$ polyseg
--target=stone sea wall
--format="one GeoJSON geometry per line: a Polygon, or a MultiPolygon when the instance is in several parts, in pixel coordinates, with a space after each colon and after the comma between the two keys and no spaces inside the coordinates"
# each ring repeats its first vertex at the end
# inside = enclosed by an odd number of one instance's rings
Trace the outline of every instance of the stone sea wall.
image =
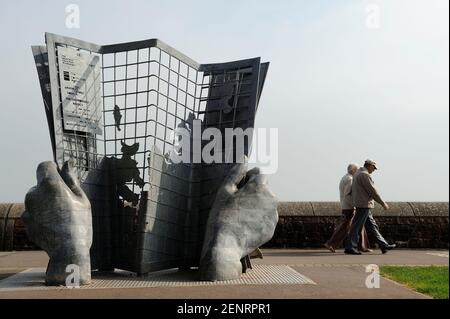
{"type": "MultiPolygon", "coordinates": [[[[394,242],[401,247],[414,248],[449,248],[449,202],[389,202],[391,209],[387,211],[378,206],[372,211],[379,226],[381,232],[389,242],[394,242]]],[[[263,247],[280,248],[309,248],[320,247],[330,237],[341,214],[338,202],[280,202],[278,207],[279,221],[272,240],[263,247]]],[[[33,250],[38,249],[27,237],[24,226],[20,218],[25,206],[21,203],[0,203],[0,251],[23,250],[33,250]]]]}
{"type": "MultiPolygon", "coordinates": [[[[398,246],[408,248],[449,248],[449,202],[389,202],[390,210],[385,211],[378,205],[373,211],[373,215],[379,226],[380,231],[389,242],[395,242],[398,246]]],[[[341,214],[338,202],[280,202],[278,207],[279,221],[272,239],[265,247],[282,248],[292,248],[321,247],[324,242],[331,237],[335,226],[341,214]]]]}

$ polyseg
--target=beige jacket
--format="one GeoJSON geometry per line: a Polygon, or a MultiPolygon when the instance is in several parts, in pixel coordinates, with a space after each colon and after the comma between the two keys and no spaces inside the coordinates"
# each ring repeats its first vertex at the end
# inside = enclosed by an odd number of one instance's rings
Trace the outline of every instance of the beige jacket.
{"type": "Polygon", "coordinates": [[[353,178],[352,189],[352,193],[353,205],[358,208],[374,208],[374,200],[381,205],[385,204],[384,200],[383,200],[375,187],[374,183],[367,169],[362,166],[357,172],[353,178]]]}
{"type": "Polygon", "coordinates": [[[340,202],[342,211],[343,210],[347,210],[352,209],[354,208],[352,200],[352,185],[353,177],[351,174],[347,174],[342,177],[342,178],[339,184],[340,202]]]}

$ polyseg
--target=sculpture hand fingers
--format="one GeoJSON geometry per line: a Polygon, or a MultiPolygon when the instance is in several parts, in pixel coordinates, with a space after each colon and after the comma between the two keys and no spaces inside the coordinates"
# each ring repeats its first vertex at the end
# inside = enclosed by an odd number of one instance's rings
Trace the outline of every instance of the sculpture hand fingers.
{"type": "MultiPolygon", "coordinates": [[[[47,208],[47,201],[48,197],[55,197],[58,187],[62,180],[58,173],[56,164],[52,162],[48,161],[39,164],[36,170],[37,185],[32,187],[26,194],[24,202],[25,206],[25,212],[21,215],[26,227],[37,222],[40,223],[44,220],[48,219],[48,215],[52,214],[52,210],[47,208]]],[[[27,230],[30,236],[35,242],[40,240],[39,239],[40,232],[27,230]]],[[[41,246],[40,243],[37,244],[41,246]]]]}
{"type": "Polygon", "coordinates": [[[84,199],[88,199],[87,198],[81,187],[80,187],[78,179],[75,174],[75,161],[72,159],[69,160],[64,162],[63,166],[61,170],[61,176],[63,179],[65,183],[74,194],[84,199]]]}
{"type": "Polygon", "coordinates": [[[255,167],[251,169],[246,173],[247,180],[248,179],[252,176],[260,174],[260,169],[259,167],[255,167]]]}
{"type": "Polygon", "coordinates": [[[256,167],[256,168],[252,170],[247,173],[248,179],[247,185],[253,185],[258,186],[267,185],[268,181],[267,180],[267,176],[263,174],[260,173],[260,169],[256,167]]]}
{"type": "Polygon", "coordinates": [[[237,184],[238,189],[240,189],[246,185],[248,181],[252,178],[252,176],[256,175],[260,173],[260,171],[258,167],[255,167],[248,171],[247,170],[245,177],[240,181],[238,185],[237,184]]]}
{"type": "MultiPolygon", "coordinates": [[[[46,161],[39,164],[36,171],[37,185],[28,192],[31,194],[35,194],[27,201],[32,205],[28,207],[36,207],[36,209],[41,211],[41,208],[37,209],[37,207],[45,206],[46,200],[54,200],[55,197],[62,198],[66,198],[69,196],[70,192],[59,172],[56,164],[50,161],[46,161]]],[[[30,212],[34,212],[35,209],[30,209],[30,212]]]]}
{"type": "Polygon", "coordinates": [[[270,192],[267,187],[268,183],[267,176],[263,174],[260,174],[260,172],[259,168],[254,168],[247,173],[245,180],[245,184],[242,185],[239,189],[239,193],[242,194],[249,194],[257,192],[264,193],[267,191],[270,192]]]}
{"type": "Polygon", "coordinates": [[[222,187],[220,188],[218,196],[220,193],[231,194],[232,194],[237,191],[239,183],[245,178],[247,169],[247,165],[248,165],[246,156],[245,155],[242,161],[242,162],[237,163],[233,166],[225,180],[222,187]]]}
{"type": "Polygon", "coordinates": [[[39,164],[36,171],[37,185],[37,187],[41,186],[44,183],[52,182],[55,183],[62,181],[57,167],[55,163],[50,161],[46,161],[39,164]]]}

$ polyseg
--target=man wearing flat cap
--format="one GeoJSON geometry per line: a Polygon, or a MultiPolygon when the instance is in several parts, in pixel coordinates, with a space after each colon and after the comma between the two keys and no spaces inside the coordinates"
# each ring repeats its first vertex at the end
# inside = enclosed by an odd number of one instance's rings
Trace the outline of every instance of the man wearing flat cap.
{"type": "Polygon", "coordinates": [[[345,254],[360,255],[361,253],[358,249],[359,234],[360,234],[363,226],[365,227],[366,231],[374,236],[383,254],[392,249],[395,248],[395,244],[389,244],[380,233],[377,225],[370,210],[374,208],[374,203],[375,201],[381,205],[385,210],[389,209],[388,204],[383,200],[378,192],[372,179],[371,174],[377,169],[377,165],[375,161],[369,159],[365,161],[364,166],[359,169],[353,178],[352,193],[353,204],[356,208],[356,212],[352,222],[352,224],[345,246],[345,254]]]}

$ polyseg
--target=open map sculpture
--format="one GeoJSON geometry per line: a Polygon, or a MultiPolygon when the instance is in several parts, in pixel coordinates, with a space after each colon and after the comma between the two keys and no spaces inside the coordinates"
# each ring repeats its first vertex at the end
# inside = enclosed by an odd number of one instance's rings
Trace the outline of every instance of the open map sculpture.
{"type": "MultiPolygon", "coordinates": [[[[91,270],[113,270],[117,268],[142,274],[162,269],[200,267],[200,279],[211,280],[235,279],[249,266],[248,255],[271,238],[278,218],[275,199],[268,189],[264,178],[256,168],[247,172],[246,159],[251,149],[251,140],[247,139],[243,147],[243,157],[233,154],[232,163],[196,161],[173,162],[171,155],[177,152],[175,133],[180,128],[187,129],[192,142],[191,159],[197,155],[196,142],[201,147],[208,143],[195,134],[196,123],[200,123],[201,133],[210,128],[218,128],[224,137],[226,128],[253,128],[257,108],[269,63],[261,63],[259,58],[216,64],[199,64],[157,39],[102,46],[62,36],[46,33],[46,46],[32,46],[41,86],[55,161],[62,177],[64,162],[72,161],[79,183],[91,206],[93,239],[90,251],[91,270]]],[[[27,208],[26,224],[30,234],[36,226],[39,209],[29,204],[27,208]]],[[[224,144],[218,154],[223,159],[227,151],[224,144]]]]}

